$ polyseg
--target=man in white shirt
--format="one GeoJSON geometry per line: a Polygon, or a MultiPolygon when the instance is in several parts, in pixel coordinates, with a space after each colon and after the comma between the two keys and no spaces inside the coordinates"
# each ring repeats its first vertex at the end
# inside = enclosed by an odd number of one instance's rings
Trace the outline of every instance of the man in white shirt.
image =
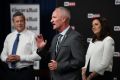
{"type": "Polygon", "coordinates": [[[25,16],[20,12],[16,12],[13,16],[13,22],[15,30],[15,31],[9,34],[8,35],[5,40],[4,45],[3,52],[2,50],[1,56],[1,60],[7,63],[9,68],[8,73],[8,75],[6,75],[7,80],[34,80],[34,77],[32,67],[34,61],[42,59],[41,58],[36,52],[37,48],[36,44],[35,35],[34,33],[26,29],[25,24],[25,16]]]}

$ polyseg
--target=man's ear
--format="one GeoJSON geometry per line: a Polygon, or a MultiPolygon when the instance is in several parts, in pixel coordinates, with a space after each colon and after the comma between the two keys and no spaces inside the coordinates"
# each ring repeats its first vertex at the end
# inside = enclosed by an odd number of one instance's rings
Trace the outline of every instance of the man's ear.
{"type": "Polygon", "coordinates": [[[66,22],[66,17],[63,17],[62,20],[62,22],[66,22]]]}

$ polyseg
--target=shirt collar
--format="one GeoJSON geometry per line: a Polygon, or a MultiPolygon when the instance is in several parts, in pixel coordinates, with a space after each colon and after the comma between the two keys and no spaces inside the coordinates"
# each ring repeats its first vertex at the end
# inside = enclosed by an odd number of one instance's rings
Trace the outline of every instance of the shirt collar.
{"type": "Polygon", "coordinates": [[[70,27],[69,25],[65,30],[60,33],[61,34],[64,36],[70,27]]]}
{"type": "Polygon", "coordinates": [[[18,32],[16,29],[15,33],[18,34],[24,34],[25,33],[27,29],[24,29],[22,32],[18,32]]]}

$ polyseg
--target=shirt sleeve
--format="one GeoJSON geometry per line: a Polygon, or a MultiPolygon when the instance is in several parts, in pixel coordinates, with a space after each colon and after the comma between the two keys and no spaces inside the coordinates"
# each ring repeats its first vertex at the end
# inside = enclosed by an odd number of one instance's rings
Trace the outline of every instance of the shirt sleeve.
{"type": "Polygon", "coordinates": [[[8,36],[7,36],[4,42],[3,50],[2,51],[1,56],[1,60],[5,62],[6,62],[6,61],[8,54],[8,36]]]}

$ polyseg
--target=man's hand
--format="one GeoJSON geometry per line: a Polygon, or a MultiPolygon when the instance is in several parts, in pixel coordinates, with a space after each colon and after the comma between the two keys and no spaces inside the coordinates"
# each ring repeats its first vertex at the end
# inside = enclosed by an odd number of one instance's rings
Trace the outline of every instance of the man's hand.
{"type": "Polygon", "coordinates": [[[16,61],[20,61],[20,56],[18,55],[16,55],[15,58],[16,61]]]}
{"type": "Polygon", "coordinates": [[[48,65],[49,69],[52,70],[56,70],[57,68],[57,62],[55,60],[51,60],[50,64],[49,62],[48,65]]]}
{"type": "Polygon", "coordinates": [[[44,41],[44,39],[41,33],[40,35],[39,35],[36,37],[37,47],[42,49],[43,48],[44,48],[47,42],[47,40],[44,41]]]}
{"type": "Polygon", "coordinates": [[[8,56],[6,61],[9,62],[16,62],[20,60],[20,56],[16,55],[10,55],[8,56]]]}
{"type": "Polygon", "coordinates": [[[14,62],[15,60],[13,55],[8,55],[8,56],[6,60],[8,62],[14,62]]]}

